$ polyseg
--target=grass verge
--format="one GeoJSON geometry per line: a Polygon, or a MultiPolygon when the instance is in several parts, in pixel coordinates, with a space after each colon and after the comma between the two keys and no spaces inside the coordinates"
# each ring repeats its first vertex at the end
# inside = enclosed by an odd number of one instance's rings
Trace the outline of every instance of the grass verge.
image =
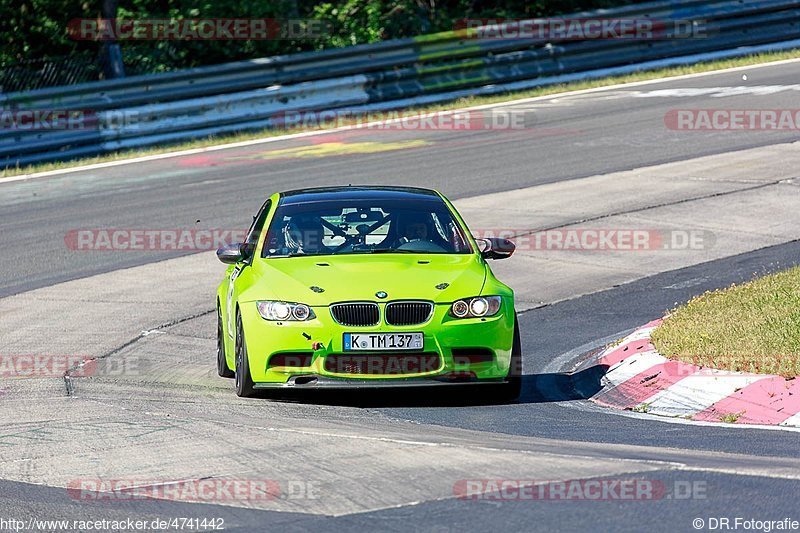
{"type": "Polygon", "coordinates": [[[705,367],[745,372],[775,374],[788,378],[797,377],[800,372],[800,266],[785,271],[763,277],[747,283],[705,293],[693,299],[684,306],[677,309],[652,333],[652,341],[656,349],[666,357],[705,367]]]}
{"type": "MultiPolygon", "coordinates": [[[[626,75],[609,77],[593,80],[552,85],[525,91],[512,92],[490,96],[479,96],[463,98],[448,103],[408,108],[422,112],[434,112],[488,104],[501,103],[509,100],[535,97],[559,93],[655,79],[758,64],[790,59],[800,58],[800,49],[786,52],[758,54],[737,58],[699,63],[693,65],[638,72],[626,75]]],[[[135,149],[116,152],[70,161],[48,163],[0,170],[0,178],[42,172],[111,161],[183,150],[203,148],[223,144],[271,137],[302,132],[302,129],[272,129],[260,131],[213,136],[182,143],[143,149],[135,149]]]]}

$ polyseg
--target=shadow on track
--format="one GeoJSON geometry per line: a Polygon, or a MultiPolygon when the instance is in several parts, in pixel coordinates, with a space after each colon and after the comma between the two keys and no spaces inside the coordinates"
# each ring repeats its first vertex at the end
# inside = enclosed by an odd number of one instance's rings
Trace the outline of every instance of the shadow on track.
{"type": "Polygon", "coordinates": [[[591,398],[602,389],[601,379],[605,374],[609,367],[605,365],[595,365],[570,373],[535,374],[523,376],[523,387],[518,403],[545,403],[584,400],[591,398]]]}
{"type": "MultiPolygon", "coordinates": [[[[344,406],[367,408],[398,407],[463,407],[483,405],[504,405],[510,403],[503,400],[499,388],[488,386],[460,386],[433,390],[422,388],[414,389],[410,388],[393,390],[378,389],[348,390],[323,390],[259,391],[257,398],[297,403],[344,406]]],[[[510,404],[528,404],[558,402],[588,399],[601,389],[600,380],[607,370],[607,366],[594,366],[572,373],[535,374],[522,376],[522,391],[519,398],[510,404]]]]}

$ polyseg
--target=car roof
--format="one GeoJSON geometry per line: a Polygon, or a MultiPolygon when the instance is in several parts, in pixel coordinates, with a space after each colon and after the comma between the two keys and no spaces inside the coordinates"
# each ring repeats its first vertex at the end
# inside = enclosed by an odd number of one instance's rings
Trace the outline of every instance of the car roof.
{"type": "Polygon", "coordinates": [[[335,187],[325,187],[298,189],[281,193],[281,205],[288,205],[333,200],[357,200],[361,199],[394,200],[437,201],[442,201],[440,195],[433,190],[413,187],[367,186],[339,186],[335,187]]]}

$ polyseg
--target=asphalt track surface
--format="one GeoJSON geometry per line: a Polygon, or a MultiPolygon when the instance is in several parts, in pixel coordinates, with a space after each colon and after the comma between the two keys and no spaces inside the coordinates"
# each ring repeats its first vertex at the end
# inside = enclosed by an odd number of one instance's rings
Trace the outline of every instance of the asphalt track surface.
{"type": "MultiPolygon", "coordinates": [[[[165,259],[161,253],[74,253],[64,246],[64,233],[77,228],[237,228],[247,225],[246,217],[274,190],[343,183],[434,186],[452,198],[464,198],[743,149],[799,140],[797,132],[680,133],[663,127],[664,113],[673,108],[797,108],[799,63],[748,70],[746,82],[739,71],[523,104],[536,127],[523,131],[348,133],[234,149],[193,157],[136,164],[0,185],[0,244],[7,253],[0,255],[0,297],[165,259]],[[750,87],[728,97],[713,93],[696,96],[620,96],[619,92],[669,90],[685,88],[750,87]],[[755,86],[783,87],[763,97],[755,86]],[[422,139],[423,145],[401,144],[422,139]]],[[[490,529],[572,531],[692,531],[692,518],[737,517],[778,520],[788,517],[798,520],[796,461],[782,474],[747,470],[749,461],[779,464],[797,457],[799,433],[700,425],[611,412],[590,404],[575,391],[568,371],[585,354],[701,292],[800,263],[800,243],[794,241],[662,273],[616,287],[523,312],[520,319],[525,358],[523,394],[515,405],[487,405],[465,398],[423,398],[416,402],[398,396],[290,398],[286,410],[296,409],[311,422],[353,424],[351,416],[402,426],[409,422],[437,435],[466,430],[489,434],[509,448],[539,438],[592,457],[592,447],[615,449],[624,460],[655,461],[650,450],[661,459],[698,453],[742,455],[731,467],[674,469],[661,462],[642,475],[664,484],[699,483],[705,490],[703,498],[629,502],[533,501],[466,501],[455,498],[422,499],[414,504],[330,516],[308,513],[173,502],[89,503],[71,500],[60,487],[0,480],[0,517],[79,518],[210,516],[226,518],[227,529],[246,531],[267,527],[284,530],[410,530],[438,531],[490,529]]],[[[213,317],[202,310],[182,326],[182,336],[213,337],[213,317]]],[[[364,487],[364,493],[391,490],[392,484],[412,482],[387,470],[383,484],[364,487]]],[[[236,402],[224,407],[233,419],[252,417],[252,408],[236,413],[236,402]]]]}

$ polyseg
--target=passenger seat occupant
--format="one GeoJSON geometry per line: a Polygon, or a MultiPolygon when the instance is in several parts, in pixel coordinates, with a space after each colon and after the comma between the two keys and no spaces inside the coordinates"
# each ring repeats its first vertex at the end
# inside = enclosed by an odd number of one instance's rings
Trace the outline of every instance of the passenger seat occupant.
{"type": "Polygon", "coordinates": [[[329,253],[330,251],[322,242],[324,235],[324,227],[319,217],[306,215],[297,215],[292,217],[284,227],[283,232],[285,244],[290,253],[309,254],[314,254],[329,253]]]}

